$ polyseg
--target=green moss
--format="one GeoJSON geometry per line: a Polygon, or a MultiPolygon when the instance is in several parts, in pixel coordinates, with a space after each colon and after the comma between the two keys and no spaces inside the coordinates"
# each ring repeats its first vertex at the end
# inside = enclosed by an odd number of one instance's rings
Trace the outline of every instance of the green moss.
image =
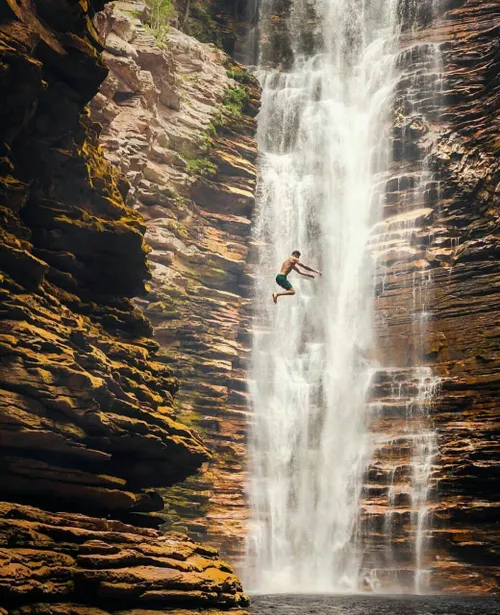
{"type": "Polygon", "coordinates": [[[237,124],[243,120],[243,115],[246,109],[250,99],[249,91],[246,87],[235,86],[227,89],[223,101],[214,117],[213,124],[216,127],[223,127],[233,124],[237,124]]]}
{"type": "Polygon", "coordinates": [[[223,106],[232,113],[241,115],[249,100],[249,94],[247,89],[242,87],[236,86],[237,87],[232,87],[227,90],[225,97],[223,101],[223,106]]]}
{"type": "Polygon", "coordinates": [[[200,1],[193,1],[191,7],[189,17],[185,26],[187,33],[204,43],[211,43],[222,49],[222,43],[218,29],[218,26],[212,15],[200,1]]]}
{"type": "Polygon", "coordinates": [[[201,133],[197,145],[196,152],[193,152],[193,149],[185,147],[181,153],[186,163],[186,171],[191,175],[199,177],[214,177],[218,170],[217,166],[208,156],[213,146],[214,142],[213,138],[216,134],[216,130],[214,125],[210,124],[206,130],[201,133]],[[199,156],[200,153],[205,154],[205,156],[199,156]]]}
{"type": "Polygon", "coordinates": [[[181,287],[173,285],[162,286],[162,293],[157,296],[168,298],[168,301],[174,303],[172,302],[187,300],[187,294],[185,290],[181,287]]]}
{"type": "Polygon", "coordinates": [[[215,137],[217,134],[216,127],[212,124],[214,123],[210,123],[205,132],[208,136],[215,137]]]}
{"type": "Polygon", "coordinates": [[[189,294],[199,294],[198,291],[200,285],[199,281],[193,279],[189,279],[186,284],[186,292],[189,294]]]}
{"type": "Polygon", "coordinates": [[[246,85],[251,83],[255,79],[248,72],[243,69],[235,68],[230,68],[226,70],[226,72],[228,77],[242,84],[246,85]]]}
{"type": "Polygon", "coordinates": [[[192,159],[187,162],[186,167],[188,173],[201,177],[214,177],[217,173],[218,169],[215,163],[207,159],[203,158],[197,159],[192,159]]]}
{"type": "Polygon", "coordinates": [[[189,236],[186,227],[176,219],[168,219],[165,223],[166,227],[179,239],[184,241],[188,240],[189,236]]]}
{"type": "Polygon", "coordinates": [[[201,133],[199,143],[201,151],[205,153],[209,153],[214,143],[214,138],[218,135],[215,127],[211,122],[206,130],[201,133]]]}

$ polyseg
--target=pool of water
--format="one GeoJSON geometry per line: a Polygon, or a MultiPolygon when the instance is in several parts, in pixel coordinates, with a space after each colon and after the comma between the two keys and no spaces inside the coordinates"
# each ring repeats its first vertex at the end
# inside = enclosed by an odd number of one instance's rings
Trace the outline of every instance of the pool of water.
{"type": "Polygon", "coordinates": [[[319,596],[277,595],[267,596],[252,596],[252,605],[249,611],[255,615],[500,615],[500,596],[494,597],[465,596],[461,597],[439,596],[319,596]]]}

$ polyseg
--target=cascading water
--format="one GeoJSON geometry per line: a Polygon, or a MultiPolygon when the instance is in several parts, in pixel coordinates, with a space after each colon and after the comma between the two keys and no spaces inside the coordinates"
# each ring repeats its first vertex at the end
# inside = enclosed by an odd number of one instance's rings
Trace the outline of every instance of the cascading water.
{"type": "MultiPolygon", "coordinates": [[[[369,406],[366,399],[376,369],[371,363],[376,250],[380,243],[378,228],[385,197],[388,167],[392,158],[389,120],[400,71],[398,67],[398,43],[405,2],[398,0],[291,0],[290,4],[271,0],[261,0],[259,29],[261,49],[257,73],[263,89],[258,131],[260,171],[255,239],[259,246],[259,273],[250,382],[254,423],[250,433],[251,479],[249,486],[251,517],[246,568],[246,587],[261,592],[316,592],[355,591],[366,586],[371,573],[365,570],[360,502],[366,472],[375,445],[368,430],[369,406]],[[299,294],[271,303],[272,281],[283,260],[295,249],[303,251],[303,261],[321,269],[323,276],[314,281],[292,278],[299,294]]],[[[414,497],[425,498],[426,493],[413,489],[414,497]]],[[[425,477],[418,475],[417,485],[425,484],[425,477]]]]}
{"type": "MultiPolygon", "coordinates": [[[[410,320],[407,329],[410,334],[406,355],[395,360],[389,355],[390,367],[379,367],[373,377],[381,385],[372,422],[375,427],[374,454],[371,463],[387,481],[386,500],[379,498],[378,503],[384,506],[383,538],[385,545],[382,556],[368,557],[368,576],[372,590],[392,591],[413,590],[416,594],[428,591],[431,586],[430,559],[427,554],[431,529],[432,504],[429,500],[435,485],[433,469],[438,450],[438,444],[430,413],[440,381],[425,360],[428,329],[432,316],[430,309],[433,294],[432,271],[425,257],[426,247],[433,240],[425,226],[439,197],[439,182],[429,167],[427,150],[438,133],[442,70],[439,46],[422,41],[402,50],[397,58],[400,76],[398,92],[394,102],[400,138],[388,183],[388,200],[395,213],[385,217],[375,225],[369,247],[377,262],[377,280],[383,297],[385,291],[392,293],[401,286],[400,276],[412,281],[406,302],[403,293],[396,306],[410,320]],[[414,135],[419,132],[427,136],[420,144],[414,135]],[[392,280],[387,279],[387,271],[391,272],[392,280]]],[[[433,17],[432,3],[427,6],[427,17],[433,17]]],[[[377,320],[383,321],[383,314],[377,314],[377,320]]]]}
{"type": "MultiPolygon", "coordinates": [[[[259,282],[256,289],[259,305],[255,321],[251,390],[255,423],[251,434],[252,480],[250,487],[252,514],[247,584],[262,591],[307,591],[326,592],[357,589],[361,558],[356,539],[362,478],[369,454],[365,422],[365,400],[372,373],[365,353],[371,344],[373,284],[373,271],[366,249],[371,228],[378,216],[383,200],[377,178],[386,171],[390,156],[386,122],[394,83],[394,46],[398,27],[396,1],[317,0],[311,3],[295,0],[286,26],[291,55],[289,72],[261,67],[258,73],[263,89],[258,134],[260,169],[256,238],[260,246],[259,282]],[[303,260],[323,269],[323,276],[314,282],[293,279],[299,291],[295,298],[282,298],[276,307],[272,302],[270,283],[284,259],[295,249],[303,251],[303,260]]],[[[265,31],[265,19],[272,19],[273,2],[261,3],[261,27],[265,31]]]]}

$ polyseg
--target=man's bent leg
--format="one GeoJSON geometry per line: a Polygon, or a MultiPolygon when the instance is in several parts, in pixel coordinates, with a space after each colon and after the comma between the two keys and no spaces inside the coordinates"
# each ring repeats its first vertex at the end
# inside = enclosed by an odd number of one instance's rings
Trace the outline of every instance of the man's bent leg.
{"type": "Polygon", "coordinates": [[[277,302],[278,297],[283,296],[291,295],[295,295],[296,293],[295,289],[292,287],[291,289],[283,292],[277,293],[273,293],[273,299],[274,303],[278,303],[277,302]]]}

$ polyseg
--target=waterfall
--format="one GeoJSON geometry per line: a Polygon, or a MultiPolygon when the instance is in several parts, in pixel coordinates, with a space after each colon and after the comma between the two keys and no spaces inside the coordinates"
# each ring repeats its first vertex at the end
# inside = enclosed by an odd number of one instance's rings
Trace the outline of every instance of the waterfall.
{"type": "MultiPolygon", "coordinates": [[[[372,418],[376,439],[371,465],[379,474],[379,483],[387,479],[387,498],[379,498],[376,505],[384,505],[383,537],[384,557],[370,555],[365,563],[371,590],[427,592],[432,587],[430,561],[426,554],[431,532],[430,521],[432,509],[431,495],[436,486],[433,476],[433,468],[438,451],[438,443],[430,412],[441,381],[425,361],[433,292],[432,269],[423,256],[435,230],[426,230],[427,221],[439,199],[439,182],[430,168],[427,152],[438,133],[442,83],[441,53],[438,45],[425,42],[414,43],[410,41],[410,46],[397,54],[400,77],[394,104],[398,116],[396,131],[401,139],[395,149],[393,176],[389,178],[387,198],[394,210],[393,215],[387,215],[374,226],[369,248],[377,263],[377,278],[382,298],[385,292],[392,293],[401,285],[393,271],[404,273],[411,282],[409,300],[390,303],[411,319],[407,328],[410,335],[406,356],[391,360],[390,365],[377,368],[374,378],[378,384],[376,410],[372,418]],[[414,131],[426,132],[426,143],[422,144],[415,137],[414,131]],[[408,549],[400,547],[406,541],[408,549]],[[393,279],[388,280],[388,271],[393,279]]],[[[376,528],[372,527],[364,536],[367,544],[376,528]]],[[[426,8],[428,17],[433,17],[432,4],[426,8]]],[[[377,314],[377,320],[383,320],[383,314],[377,314]]]]}
{"type": "MultiPolygon", "coordinates": [[[[250,386],[252,417],[249,447],[251,460],[249,490],[251,510],[246,565],[246,586],[260,592],[322,593],[358,591],[370,576],[366,569],[360,502],[367,470],[377,445],[369,431],[370,405],[366,399],[377,371],[373,346],[374,300],[381,224],[391,155],[390,124],[395,88],[401,73],[398,44],[405,3],[397,0],[260,0],[260,59],[256,71],[263,89],[257,136],[260,155],[255,240],[259,248],[250,386]],[[271,302],[274,280],[283,260],[294,250],[302,251],[302,261],[322,270],[322,276],[313,281],[290,275],[298,295],[271,302]]],[[[416,509],[425,510],[424,478],[418,465],[414,493],[416,509]]],[[[422,443],[420,457],[429,460],[426,443],[422,443]]],[[[424,526],[424,513],[420,515],[415,525],[424,526]]],[[[426,390],[415,395],[419,400],[427,395],[426,390]]]]}

